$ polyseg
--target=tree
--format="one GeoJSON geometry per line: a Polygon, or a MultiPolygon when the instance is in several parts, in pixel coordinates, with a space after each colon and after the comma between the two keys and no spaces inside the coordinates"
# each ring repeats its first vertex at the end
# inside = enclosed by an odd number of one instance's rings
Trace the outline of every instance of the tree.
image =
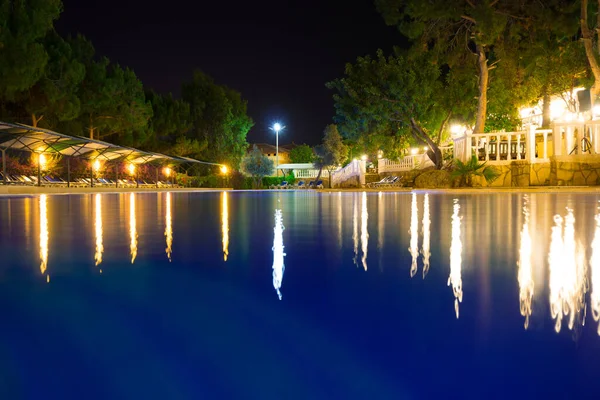
{"type": "Polygon", "coordinates": [[[85,75],[85,66],[74,57],[71,46],[54,31],[50,31],[43,42],[49,57],[41,77],[31,88],[16,95],[18,106],[22,108],[31,119],[31,125],[36,127],[41,120],[45,119],[47,127],[54,128],[58,121],[67,121],[78,117],[80,112],[80,101],[78,95],[79,86],[85,75]]]}
{"type": "Polygon", "coordinates": [[[196,140],[195,145],[191,145],[192,141],[186,137],[192,127],[189,104],[182,100],[174,100],[171,94],[167,95],[160,95],[151,90],[147,90],[145,93],[146,100],[151,104],[153,113],[148,126],[149,134],[146,142],[145,147],[152,150],[167,152],[169,148],[178,144],[180,149],[179,153],[186,152],[189,154],[193,154],[202,150],[196,140]],[[190,145],[190,149],[184,149],[185,145],[190,145]]]}
{"type": "Polygon", "coordinates": [[[270,175],[273,171],[274,165],[273,161],[266,156],[262,154],[256,145],[254,145],[252,152],[245,157],[242,162],[242,170],[252,176],[255,188],[259,188],[263,177],[270,175]]]}
{"type": "Polygon", "coordinates": [[[331,189],[331,175],[332,171],[339,167],[347,158],[348,148],[343,142],[336,125],[330,124],[325,129],[322,144],[316,147],[315,150],[316,156],[313,163],[315,167],[320,170],[316,179],[318,181],[322,173],[323,168],[327,169],[330,177],[329,184],[331,189]]]}
{"type": "Polygon", "coordinates": [[[152,105],[146,101],[142,84],[131,69],[121,67],[117,64],[111,64],[106,56],[95,61],[94,56],[95,51],[91,43],[81,36],[69,40],[77,59],[85,65],[86,71],[85,76],[80,86],[78,95],[81,102],[81,113],[77,122],[65,124],[65,129],[74,134],[87,136],[93,139],[108,140],[120,145],[142,146],[147,139],[148,127],[148,122],[152,115],[152,105]]]}
{"type": "Polygon", "coordinates": [[[592,72],[594,77],[594,83],[591,90],[593,96],[592,101],[596,98],[600,92],[600,66],[598,62],[597,55],[594,51],[594,40],[596,40],[598,48],[596,52],[600,52],[600,38],[595,37],[599,34],[600,26],[600,0],[598,1],[596,11],[595,9],[596,19],[595,24],[590,28],[588,0],[581,0],[581,12],[580,25],[585,52],[592,72]]]}
{"type": "Polygon", "coordinates": [[[0,99],[7,101],[14,101],[17,94],[27,90],[40,80],[43,75],[49,56],[41,41],[52,28],[54,20],[58,18],[62,9],[62,4],[60,0],[0,0],[0,77],[0,99]]]}
{"type": "Polygon", "coordinates": [[[202,155],[205,160],[226,163],[235,168],[239,165],[247,147],[246,137],[247,133],[253,125],[253,121],[247,114],[247,104],[238,92],[224,86],[217,85],[212,78],[200,71],[195,71],[192,81],[182,86],[182,99],[189,103],[193,125],[191,133],[191,137],[196,139],[205,149],[202,155]]]}
{"type": "Polygon", "coordinates": [[[429,156],[438,169],[442,167],[443,162],[440,145],[444,130],[451,115],[463,113],[468,106],[469,99],[465,100],[463,94],[465,90],[463,75],[457,73],[442,75],[442,69],[428,53],[398,54],[386,57],[380,49],[375,58],[368,57],[359,57],[355,64],[347,64],[345,72],[345,76],[326,85],[337,91],[334,97],[336,113],[336,120],[340,125],[340,129],[346,138],[356,140],[370,137],[387,135],[393,143],[404,147],[412,143],[429,147],[429,156]]]}
{"type": "Polygon", "coordinates": [[[296,147],[291,150],[289,154],[290,160],[293,163],[312,163],[314,158],[314,153],[312,148],[305,144],[296,147]]]}
{"type": "Polygon", "coordinates": [[[490,72],[501,60],[499,49],[508,49],[514,47],[515,43],[528,37],[526,31],[532,24],[533,9],[544,8],[543,2],[525,2],[520,0],[486,1],[459,0],[449,3],[445,0],[376,0],[377,8],[389,25],[397,25],[403,34],[412,39],[419,52],[431,51],[445,64],[451,69],[459,66],[465,68],[476,68],[478,93],[474,133],[484,132],[487,113],[489,80],[490,72]]]}

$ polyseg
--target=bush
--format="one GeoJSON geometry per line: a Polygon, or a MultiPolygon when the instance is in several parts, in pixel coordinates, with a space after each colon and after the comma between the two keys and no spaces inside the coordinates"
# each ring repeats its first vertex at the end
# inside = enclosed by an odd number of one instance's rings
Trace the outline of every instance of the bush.
{"type": "Polygon", "coordinates": [[[252,189],[252,177],[247,177],[242,173],[238,171],[233,171],[229,179],[229,186],[236,190],[252,189]]]}
{"type": "Polygon", "coordinates": [[[282,177],[264,177],[262,181],[263,188],[264,187],[269,188],[270,186],[277,185],[281,184],[281,182],[286,181],[290,184],[294,184],[296,180],[293,174],[288,175],[290,176],[282,177]]]}

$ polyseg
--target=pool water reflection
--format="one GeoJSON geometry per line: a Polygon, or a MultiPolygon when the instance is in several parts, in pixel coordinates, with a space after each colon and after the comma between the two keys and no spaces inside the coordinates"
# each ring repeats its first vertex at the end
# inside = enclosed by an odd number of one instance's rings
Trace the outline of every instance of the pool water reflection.
{"type": "Polygon", "coordinates": [[[326,193],[281,191],[275,192],[157,193],[0,197],[0,303],[4,315],[0,338],[0,377],[0,398],[140,398],[422,398],[460,392],[460,398],[598,398],[600,389],[600,195],[557,193],[451,195],[416,191],[411,193],[326,193]],[[549,384],[548,376],[562,377],[549,384]]]}

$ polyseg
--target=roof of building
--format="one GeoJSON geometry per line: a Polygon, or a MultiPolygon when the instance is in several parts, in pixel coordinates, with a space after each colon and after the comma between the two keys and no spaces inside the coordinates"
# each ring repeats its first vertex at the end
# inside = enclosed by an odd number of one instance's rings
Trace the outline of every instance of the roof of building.
{"type": "MultiPolygon", "coordinates": [[[[274,153],[278,152],[276,146],[270,144],[262,143],[254,143],[256,144],[251,144],[249,148],[250,152],[252,150],[254,145],[256,145],[261,152],[264,153],[274,153]]],[[[284,147],[281,144],[278,149],[279,153],[289,153],[289,150],[284,147]]]]}
{"type": "Polygon", "coordinates": [[[150,162],[202,163],[213,164],[185,157],[170,156],[158,153],[150,152],[91,139],[68,135],[41,128],[15,123],[0,122],[0,149],[12,149],[36,153],[58,153],[65,156],[80,157],[92,160],[101,159],[108,161],[113,160],[126,160],[131,163],[138,164],[150,162]]]}

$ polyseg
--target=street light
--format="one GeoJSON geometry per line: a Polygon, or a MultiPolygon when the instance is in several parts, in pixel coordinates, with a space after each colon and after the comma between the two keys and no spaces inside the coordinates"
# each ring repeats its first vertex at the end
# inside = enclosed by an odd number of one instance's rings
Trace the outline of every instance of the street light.
{"type": "Polygon", "coordinates": [[[220,167],[220,171],[224,174],[227,174],[228,173],[228,169],[227,166],[223,165],[220,167]]]}
{"type": "Polygon", "coordinates": [[[273,125],[272,130],[274,130],[276,133],[276,174],[278,177],[278,168],[279,164],[278,159],[278,137],[279,131],[284,130],[282,129],[286,128],[279,123],[277,122],[273,125]]]}

